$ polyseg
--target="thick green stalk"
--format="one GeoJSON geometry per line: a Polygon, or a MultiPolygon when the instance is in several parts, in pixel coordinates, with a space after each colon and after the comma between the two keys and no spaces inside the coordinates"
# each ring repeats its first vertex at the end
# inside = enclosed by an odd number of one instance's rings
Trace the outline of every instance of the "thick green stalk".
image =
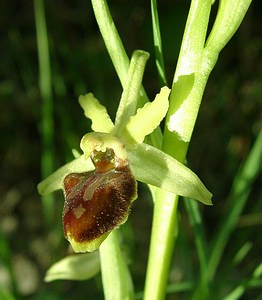
{"type": "MultiPolygon", "coordinates": [[[[211,1],[204,1],[192,0],[185,31],[181,47],[181,50],[170,96],[170,108],[167,116],[162,150],[184,163],[188,146],[198,112],[199,107],[208,76],[202,74],[200,70],[204,45],[211,6],[211,1]]],[[[175,240],[175,234],[178,230],[176,217],[178,197],[160,190],[154,194],[155,205],[154,210],[153,225],[150,248],[147,274],[144,300],[156,300],[165,299],[167,278],[175,240]]]]}
{"type": "Polygon", "coordinates": [[[166,287],[172,254],[173,249],[176,239],[178,229],[177,225],[176,212],[177,214],[178,197],[173,194],[157,189],[154,195],[155,200],[153,220],[150,248],[148,266],[146,276],[146,282],[144,296],[144,300],[156,300],[165,299],[166,295],[166,287]]]}
{"type": "Polygon", "coordinates": [[[181,48],[176,71],[174,76],[170,99],[170,107],[167,115],[163,145],[163,150],[183,162],[186,156],[188,145],[190,141],[206,84],[209,75],[212,69],[210,66],[212,59],[207,60],[204,54],[204,48],[207,28],[211,6],[211,1],[192,0],[190,9],[181,48]]]}

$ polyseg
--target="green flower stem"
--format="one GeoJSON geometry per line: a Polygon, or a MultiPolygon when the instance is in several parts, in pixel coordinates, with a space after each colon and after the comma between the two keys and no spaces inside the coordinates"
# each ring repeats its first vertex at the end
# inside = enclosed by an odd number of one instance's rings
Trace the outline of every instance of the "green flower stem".
{"type": "Polygon", "coordinates": [[[111,59],[120,80],[123,87],[124,87],[126,80],[129,67],[129,59],[123,45],[120,37],[116,28],[108,7],[107,1],[103,0],[91,0],[95,16],[102,36],[111,59]]]}
{"type": "Polygon", "coordinates": [[[163,150],[183,163],[186,155],[189,142],[191,137],[201,101],[208,78],[216,62],[220,52],[233,35],[239,26],[252,0],[230,0],[220,1],[219,11],[210,35],[205,45],[207,27],[211,5],[211,1],[205,1],[196,0],[192,1],[181,49],[170,97],[170,107],[167,118],[163,143],[163,150]]]}
{"type": "Polygon", "coordinates": [[[174,194],[166,192],[160,189],[154,189],[155,193],[154,194],[155,201],[151,239],[149,258],[146,276],[146,280],[144,296],[144,300],[158,300],[166,298],[166,284],[168,277],[170,262],[174,245],[176,240],[177,231],[178,231],[176,215],[178,202],[178,196],[174,196],[174,194]]]}
{"type": "MultiPolygon", "coordinates": [[[[42,110],[41,131],[42,143],[41,166],[41,173],[42,178],[47,177],[53,170],[54,144],[53,146],[54,136],[53,111],[52,89],[51,78],[50,61],[49,54],[48,37],[46,25],[44,5],[43,0],[35,0],[34,3],[35,16],[37,39],[37,43],[39,63],[39,80],[40,92],[42,100],[42,110]]],[[[53,215],[54,211],[54,200],[53,195],[49,195],[42,197],[45,219],[49,225],[51,223],[51,219],[53,215]]]]}
{"type": "Polygon", "coordinates": [[[105,299],[108,300],[130,300],[134,299],[134,293],[132,281],[130,275],[128,268],[121,251],[119,244],[118,231],[114,229],[107,238],[101,245],[99,249],[100,255],[101,265],[102,277],[105,299]]]}
{"type": "MultiPolygon", "coordinates": [[[[201,72],[202,57],[211,5],[211,1],[206,1],[192,0],[185,31],[181,47],[181,50],[170,96],[170,107],[167,116],[162,149],[180,161],[184,162],[197,115],[208,76],[201,72]]],[[[178,230],[178,224],[176,219],[178,196],[173,195],[162,190],[158,190],[153,194],[155,202],[153,221],[153,225],[150,248],[144,300],[156,300],[165,299],[167,278],[175,240],[175,234],[178,230]]]]}
{"type": "MultiPolygon", "coordinates": [[[[173,82],[170,98],[170,107],[167,115],[162,150],[171,155],[181,162],[184,162],[201,101],[208,78],[217,60],[219,53],[235,32],[240,24],[246,12],[251,1],[250,0],[228,1],[221,1],[217,17],[206,46],[205,45],[206,35],[211,5],[211,1],[192,0],[190,9],[183,39],[177,67],[173,82]]],[[[155,263],[154,268],[158,271],[148,275],[146,283],[145,299],[163,299],[165,292],[165,283],[168,270],[166,262],[170,261],[172,242],[174,239],[171,234],[167,242],[167,247],[163,247],[163,251],[156,253],[153,248],[157,246],[158,240],[170,230],[170,224],[176,224],[171,218],[175,217],[176,207],[169,208],[175,210],[168,213],[160,206],[164,206],[169,203],[169,199],[164,200],[160,198],[167,196],[165,192],[155,193],[155,204],[156,208],[163,212],[163,216],[155,212],[153,222],[160,225],[153,226],[153,230],[148,270],[152,270],[151,264],[155,263]],[[161,261],[154,258],[155,254],[159,257],[164,257],[164,267],[161,267],[161,261]],[[166,228],[161,224],[158,223],[157,218],[165,219],[166,228]],[[159,282],[159,287],[154,286],[155,282],[159,282]]],[[[201,282],[201,289],[208,290],[207,285],[207,276],[201,282]]]]}

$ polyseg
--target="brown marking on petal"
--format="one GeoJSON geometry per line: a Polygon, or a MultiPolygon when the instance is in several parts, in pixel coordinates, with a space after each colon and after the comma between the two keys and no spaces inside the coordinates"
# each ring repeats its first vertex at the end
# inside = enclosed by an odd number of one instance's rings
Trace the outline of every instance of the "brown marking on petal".
{"type": "Polygon", "coordinates": [[[77,185],[79,188],[85,181],[88,176],[91,172],[86,172],[84,173],[72,173],[66,176],[64,179],[63,185],[65,194],[67,195],[71,195],[71,193],[75,193],[79,190],[76,189],[77,185]]]}
{"type": "MultiPolygon", "coordinates": [[[[63,220],[65,237],[69,240],[73,240],[77,243],[84,243],[91,242],[106,234],[126,221],[132,201],[136,198],[136,181],[132,174],[128,164],[122,167],[111,168],[111,156],[110,152],[108,155],[104,156],[103,167],[96,165],[96,170],[88,173],[73,173],[66,176],[64,183],[65,203],[63,213],[63,220]]],[[[103,161],[103,155],[98,159],[103,161]]]]}

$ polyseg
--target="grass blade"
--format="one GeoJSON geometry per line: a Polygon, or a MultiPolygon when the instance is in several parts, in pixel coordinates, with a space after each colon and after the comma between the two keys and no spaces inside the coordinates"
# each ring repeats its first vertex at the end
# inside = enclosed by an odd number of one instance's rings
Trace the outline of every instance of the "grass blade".
{"type": "Polygon", "coordinates": [[[251,191],[252,185],[261,170],[262,164],[262,129],[261,129],[251,150],[245,162],[239,172],[236,176],[232,186],[229,198],[228,214],[226,215],[218,229],[216,234],[213,234],[216,238],[211,249],[210,257],[208,263],[208,275],[210,280],[214,277],[225,247],[228,241],[231,234],[235,227],[241,213],[248,199],[248,197],[251,191]]]}
{"type": "MultiPolygon", "coordinates": [[[[184,199],[185,206],[188,213],[191,225],[194,232],[194,234],[196,246],[199,262],[200,268],[200,278],[198,284],[199,288],[198,288],[197,292],[199,296],[198,297],[202,299],[205,299],[205,297],[208,293],[207,268],[207,258],[206,243],[206,239],[204,235],[204,231],[202,221],[201,215],[199,211],[199,207],[197,202],[191,200],[191,199],[185,198],[187,199],[184,199]]],[[[192,299],[195,299],[193,295],[192,299]]]]}
{"type": "Polygon", "coordinates": [[[157,5],[157,1],[155,0],[151,0],[151,5],[152,23],[153,31],[154,45],[155,51],[156,65],[159,76],[161,82],[161,86],[167,85],[167,81],[164,64],[163,52],[162,47],[162,43],[160,29],[159,22],[157,5]]]}
{"type": "MultiPolygon", "coordinates": [[[[53,169],[54,145],[53,143],[54,137],[53,109],[51,78],[50,62],[48,40],[48,35],[46,25],[44,6],[43,0],[35,0],[34,3],[35,16],[36,28],[37,42],[39,65],[39,84],[42,101],[41,139],[42,139],[41,168],[41,173],[43,179],[52,173],[53,169]]],[[[52,195],[49,195],[42,198],[45,217],[46,218],[48,225],[54,213],[54,200],[52,195]]]]}

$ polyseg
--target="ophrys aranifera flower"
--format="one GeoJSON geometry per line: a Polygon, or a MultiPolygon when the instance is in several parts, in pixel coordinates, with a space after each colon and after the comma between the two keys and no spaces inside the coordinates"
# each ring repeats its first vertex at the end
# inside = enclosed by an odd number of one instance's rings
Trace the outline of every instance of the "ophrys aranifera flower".
{"type": "Polygon", "coordinates": [[[126,85],[123,92],[117,112],[115,123],[112,122],[106,110],[91,93],[80,97],[79,101],[84,110],[85,115],[92,120],[92,128],[94,132],[88,133],[83,137],[80,144],[83,154],[71,162],[63,166],[38,185],[40,193],[46,194],[58,189],[64,189],[65,201],[63,219],[65,236],[70,242],[75,252],[93,251],[98,248],[111,231],[126,221],[132,202],[136,197],[136,180],[167,190],[176,194],[196,199],[206,204],[211,204],[211,195],[197,176],[189,169],[170,156],[158,149],[143,142],[145,137],[151,133],[160,123],[167,113],[169,103],[168,99],[170,91],[167,87],[163,87],[152,102],[146,104],[141,108],[137,109],[137,104],[144,67],[148,56],[146,52],[136,51],[132,58],[130,66],[126,85]]]}

